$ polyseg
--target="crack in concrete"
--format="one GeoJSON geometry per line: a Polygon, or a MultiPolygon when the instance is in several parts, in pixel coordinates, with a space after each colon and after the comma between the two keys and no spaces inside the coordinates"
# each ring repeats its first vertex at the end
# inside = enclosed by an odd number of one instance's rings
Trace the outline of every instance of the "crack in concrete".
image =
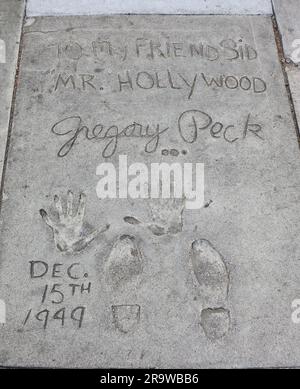
{"type": "Polygon", "coordinates": [[[299,67],[291,61],[287,61],[284,55],[283,45],[282,42],[282,38],[276,18],[276,15],[273,7],[273,14],[272,18],[275,40],[278,52],[279,60],[280,61],[287,93],[292,116],[295,128],[298,141],[299,149],[300,147],[300,130],[298,121],[295,109],[294,101],[292,95],[289,81],[286,69],[289,68],[299,67]]]}
{"type": "Polygon", "coordinates": [[[24,33],[23,35],[24,24],[25,26],[26,14],[27,0],[25,0],[23,17],[20,34],[18,55],[17,60],[15,73],[15,77],[13,91],[11,102],[9,122],[6,143],[5,154],[3,164],[1,181],[0,186],[0,215],[1,213],[3,200],[4,188],[4,179],[6,171],[8,155],[13,122],[15,107],[17,90],[19,78],[19,72],[22,55],[23,45],[24,44],[23,39],[24,33]]]}

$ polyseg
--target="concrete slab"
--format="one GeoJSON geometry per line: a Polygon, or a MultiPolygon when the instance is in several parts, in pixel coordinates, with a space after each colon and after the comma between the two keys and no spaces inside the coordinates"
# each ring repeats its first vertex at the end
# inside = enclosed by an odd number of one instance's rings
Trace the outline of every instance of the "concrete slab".
{"type": "Polygon", "coordinates": [[[295,63],[300,63],[300,27],[299,23],[300,17],[300,5],[298,0],[273,0],[274,10],[282,38],[282,40],[285,57],[291,60],[295,63]]]}
{"type": "MultiPolygon", "coordinates": [[[[0,327],[0,365],[13,366],[102,367],[214,367],[297,366],[300,359],[300,333],[297,302],[300,296],[300,249],[298,224],[300,212],[300,169],[297,139],[273,33],[272,21],[270,17],[182,16],[121,16],[115,17],[32,18],[25,30],[19,85],[4,188],[6,195],[2,210],[0,296],[6,305],[6,323],[0,327]],[[149,167],[151,163],[204,163],[205,181],[205,205],[200,209],[186,209],[187,199],[99,199],[102,163],[109,162],[107,169],[119,168],[120,156],[127,157],[129,166],[138,161],[149,167]]],[[[126,173],[117,188],[124,190],[126,173]]],[[[113,178],[108,185],[113,189],[113,178]]]]}
{"type": "Polygon", "coordinates": [[[297,67],[287,67],[286,69],[290,87],[291,92],[294,106],[297,119],[299,126],[300,124],[300,92],[299,88],[300,82],[300,69],[297,67]]]}
{"type": "Polygon", "coordinates": [[[24,15],[25,5],[25,0],[3,0],[0,4],[0,80],[1,84],[0,99],[0,179],[2,176],[2,172],[5,153],[11,107],[16,70],[20,39],[21,29],[24,15]]]}
{"type": "Polygon", "coordinates": [[[252,0],[251,2],[246,0],[229,0],[225,1],[217,0],[171,0],[153,0],[149,1],[133,0],[90,0],[86,1],[78,0],[71,0],[67,2],[63,0],[28,0],[27,15],[32,16],[67,15],[86,15],[109,14],[126,14],[130,13],[137,14],[272,14],[271,0],[252,0]]]}

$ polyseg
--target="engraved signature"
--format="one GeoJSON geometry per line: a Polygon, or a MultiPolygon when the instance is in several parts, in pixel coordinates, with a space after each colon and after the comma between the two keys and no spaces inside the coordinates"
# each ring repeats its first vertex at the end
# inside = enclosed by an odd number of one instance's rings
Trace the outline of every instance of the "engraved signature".
{"type": "MultiPolygon", "coordinates": [[[[63,157],[67,156],[81,136],[89,141],[97,140],[105,142],[102,154],[103,158],[108,158],[114,155],[117,149],[120,138],[138,138],[146,140],[144,151],[148,153],[152,153],[156,151],[158,147],[161,135],[170,129],[160,124],[151,125],[147,124],[143,125],[137,122],[133,122],[125,127],[119,128],[121,126],[97,124],[92,128],[84,125],[81,116],[72,116],[63,119],[56,123],[51,130],[55,135],[68,137],[58,151],[58,157],[63,157]]],[[[238,141],[242,141],[250,136],[254,136],[258,141],[265,141],[263,126],[255,121],[250,113],[242,119],[236,124],[226,124],[219,120],[215,121],[212,116],[205,112],[197,109],[191,109],[181,113],[178,119],[177,124],[178,131],[181,138],[186,144],[192,144],[196,142],[202,133],[206,132],[207,135],[215,139],[222,139],[228,143],[232,144],[238,141]]]]}
{"type": "Polygon", "coordinates": [[[68,136],[68,138],[59,150],[57,155],[60,157],[64,157],[68,155],[76,143],[80,136],[85,137],[88,141],[97,140],[105,142],[105,145],[102,152],[103,158],[108,158],[114,155],[117,149],[118,143],[120,138],[142,138],[147,140],[144,148],[145,152],[150,153],[155,152],[159,144],[160,136],[170,128],[166,127],[162,127],[160,123],[153,126],[149,124],[142,125],[141,123],[134,122],[122,128],[116,125],[111,125],[105,126],[104,124],[98,123],[92,128],[91,128],[84,124],[82,118],[79,116],[70,116],[59,121],[52,126],[51,132],[58,136],[68,136]]]}

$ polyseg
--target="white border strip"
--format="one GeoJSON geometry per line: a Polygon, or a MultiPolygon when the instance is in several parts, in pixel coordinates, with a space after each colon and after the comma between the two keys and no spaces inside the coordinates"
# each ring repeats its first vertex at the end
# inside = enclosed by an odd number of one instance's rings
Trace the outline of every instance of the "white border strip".
{"type": "Polygon", "coordinates": [[[273,13],[272,10],[271,0],[28,0],[27,5],[27,16],[49,16],[78,15],[125,14],[243,14],[260,14],[269,15],[273,13]]]}

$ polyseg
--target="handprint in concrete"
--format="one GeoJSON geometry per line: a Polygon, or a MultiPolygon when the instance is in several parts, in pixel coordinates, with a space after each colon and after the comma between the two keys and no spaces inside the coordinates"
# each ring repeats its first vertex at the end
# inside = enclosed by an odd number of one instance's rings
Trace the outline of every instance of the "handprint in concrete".
{"type": "Polygon", "coordinates": [[[182,231],[183,222],[182,221],[182,215],[184,208],[185,200],[181,198],[177,198],[163,199],[160,198],[151,200],[150,208],[151,222],[148,226],[150,230],[154,235],[175,234],[182,231]]]}
{"type": "Polygon", "coordinates": [[[52,230],[56,248],[62,253],[71,254],[77,253],[81,251],[101,233],[105,232],[109,228],[109,224],[100,228],[92,230],[93,229],[87,227],[84,223],[84,219],[86,206],[86,195],[82,192],[79,197],[79,204],[76,211],[74,211],[74,197],[72,192],[68,190],[67,199],[66,211],[64,213],[62,202],[59,196],[55,195],[54,200],[55,205],[58,212],[58,219],[56,220],[50,218],[47,212],[43,209],[40,210],[40,214],[45,222],[52,230]]]}

